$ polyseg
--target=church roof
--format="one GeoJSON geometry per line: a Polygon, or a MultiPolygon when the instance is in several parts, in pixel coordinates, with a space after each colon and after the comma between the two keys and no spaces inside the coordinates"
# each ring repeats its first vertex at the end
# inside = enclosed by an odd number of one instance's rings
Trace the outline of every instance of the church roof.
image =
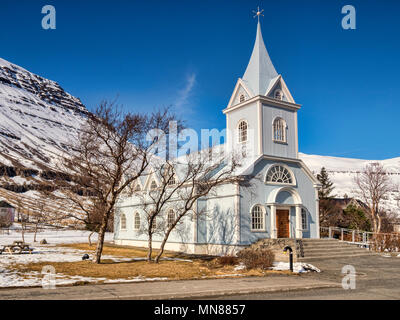
{"type": "Polygon", "coordinates": [[[251,57],[249,63],[242,79],[255,96],[260,95],[265,95],[270,84],[273,80],[277,78],[278,74],[275,69],[270,58],[262,37],[260,22],[258,20],[257,28],[257,32],[256,39],[251,57]]]}

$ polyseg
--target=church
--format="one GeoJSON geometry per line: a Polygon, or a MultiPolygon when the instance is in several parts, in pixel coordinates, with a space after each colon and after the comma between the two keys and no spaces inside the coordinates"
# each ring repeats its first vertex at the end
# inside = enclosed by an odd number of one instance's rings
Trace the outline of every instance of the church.
{"type": "MultiPolygon", "coordinates": [[[[197,208],[206,208],[210,215],[207,219],[184,219],[180,229],[171,233],[165,249],[200,254],[224,254],[228,252],[234,252],[265,238],[273,239],[284,238],[298,239],[305,238],[319,238],[319,206],[318,191],[320,184],[314,175],[298,157],[298,128],[297,113],[301,106],[295,102],[282,76],[278,74],[270,58],[262,37],[260,21],[258,21],[256,39],[249,63],[242,78],[238,79],[231,97],[223,113],[226,117],[227,131],[234,134],[227,134],[226,145],[228,149],[251,151],[251,165],[240,174],[253,180],[250,187],[234,183],[221,186],[215,193],[197,201],[197,208]]],[[[145,216],[140,207],[140,202],[132,196],[120,201],[114,219],[114,243],[122,245],[147,246],[147,235],[139,231],[141,224],[145,222],[145,216]]],[[[154,233],[153,246],[157,249],[163,237],[154,233]]],[[[139,183],[143,189],[151,188],[151,182],[147,178],[139,183]]],[[[165,214],[173,214],[173,204],[165,214]]],[[[261,13],[257,11],[258,18],[261,13]]]]}

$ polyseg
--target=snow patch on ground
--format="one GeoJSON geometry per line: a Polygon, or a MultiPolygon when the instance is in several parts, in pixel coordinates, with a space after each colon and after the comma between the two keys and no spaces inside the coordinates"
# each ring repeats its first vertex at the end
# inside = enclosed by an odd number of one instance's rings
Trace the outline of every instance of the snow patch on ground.
{"type": "MultiPolygon", "coordinates": [[[[293,266],[293,272],[298,273],[303,273],[312,271],[319,272],[320,272],[320,269],[310,264],[304,263],[294,263],[293,266]]],[[[285,262],[274,262],[273,267],[270,268],[271,270],[284,271],[290,270],[290,266],[289,263],[285,262]]],[[[244,264],[240,263],[233,269],[236,271],[244,270],[246,268],[244,264]]]]}
{"type": "MultiPolygon", "coordinates": [[[[45,230],[37,234],[37,240],[45,239],[49,244],[41,246],[38,242],[33,244],[33,234],[29,233],[25,234],[25,242],[30,244],[34,249],[32,254],[12,254],[4,253],[0,255],[0,287],[23,287],[42,286],[44,279],[48,279],[50,275],[41,273],[34,271],[22,272],[12,270],[11,265],[19,264],[42,263],[48,263],[51,267],[51,263],[58,262],[77,262],[82,260],[82,256],[86,253],[84,250],[62,247],[56,247],[56,244],[81,243],[87,243],[89,232],[77,230],[62,230],[58,231],[50,230],[45,230]]],[[[66,285],[70,285],[76,283],[120,283],[131,282],[154,281],[164,281],[168,278],[146,278],[142,276],[134,277],[123,279],[116,279],[98,278],[78,276],[72,276],[55,273],[54,278],[55,286],[66,285]]],[[[14,240],[22,240],[20,230],[11,229],[9,233],[0,234],[0,246],[12,244],[14,240]]],[[[123,257],[107,255],[103,255],[101,259],[117,262],[140,261],[147,260],[143,257],[123,257]]],[[[165,257],[164,260],[177,260],[181,261],[192,262],[192,260],[176,258],[169,258],[165,257]]],[[[111,241],[113,237],[113,233],[107,233],[105,237],[106,241],[111,241]]],[[[97,235],[93,235],[92,240],[97,240],[97,235]]],[[[49,284],[45,280],[44,284],[49,284]]]]}
{"type": "MultiPolygon", "coordinates": [[[[322,272],[318,268],[310,264],[297,262],[293,264],[293,272],[298,273],[303,273],[312,271],[317,272],[322,272]]],[[[274,266],[270,269],[274,270],[283,271],[290,270],[290,267],[288,262],[274,262],[274,266]]]]}

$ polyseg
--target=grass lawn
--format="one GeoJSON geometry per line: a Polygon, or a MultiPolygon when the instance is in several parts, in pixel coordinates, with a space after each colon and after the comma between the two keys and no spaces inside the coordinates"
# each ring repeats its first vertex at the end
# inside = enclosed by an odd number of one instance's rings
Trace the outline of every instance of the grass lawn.
{"type": "MultiPolygon", "coordinates": [[[[117,262],[110,260],[102,260],[101,264],[95,264],[90,261],[66,262],[47,262],[14,265],[14,269],[23,272],[34,271],[41,272],[43,266],[50,264],[55,267],[56,273],[72,276],[78,276],[98,278],[117,279],[127,279],[141,276],[147,278],[168,278],[168,280],[199,279],[204,278],[237,277],[239,274],[243,276],[265,276],[277,274],[291,274],[287,271],[277,271],[256,269],[250,270],[235,270],[235,266],[227,265],[220,265],[216,259],[212,257],[187,255],[168,251],[164,253],[163,257],[174,258],[189,259],[192,261],[166,260],[162,260],[158,264],[140,260],[136,261],[117,262]]],[[[123,247],[110,244],[105,244],[103,254],[118,257],[133,258],[146,257],[147,253],[146,249],[135,247],[123,247]]],[[[83,250],[89,254],[93,253],[95,249],[95,245],[90,246],[87,244],[70,244],[58,246],[83,250]]],[[[154,256],[158,253],[155,249],[154,256]]]]}

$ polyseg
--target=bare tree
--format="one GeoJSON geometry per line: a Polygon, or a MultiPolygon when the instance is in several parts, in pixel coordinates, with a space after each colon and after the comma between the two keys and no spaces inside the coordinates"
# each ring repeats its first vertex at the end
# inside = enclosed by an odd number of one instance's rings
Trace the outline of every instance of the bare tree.
{"type": "Polygon", "coordinates": [[[166,109],[146,115],[128,113],[122,113],[121,108],[112,103],[102,102],[94,112],[89,114],[86,122],[82,128],[77,143],[72,145],[70,151],[62,156],[62,163],[58,169],[60,173],[55,181],[56,197],[70,201],[81,214],[70,214],[75,218],[87,224],[95,223],[94,229],[98,234],[98,238],[94,262],[100,264],[106,230],[113,216],[118,198],[125,188],[141,176],[147,167],[151,158],[152,150],[158,142],[147,134],[155,128],[167,133],[170,121],[174,120],[174,116],[166,109]],[[95,214],[99,217],[94,219],[95,214]]]}
{"type": "Polygon", "coordinates": [[[165,246],[171,233],[178,225],[182,223],[185,217],[197,219],[206,212],[193,210],[198,199],[205,197],[223,184],[239,182],[239,178],[233,174],[240,164],[240,157],[231,155],[227,157],[222,150],[218,153],[214,151],[212,161],[208,151],[203,151],[194,153],[172,160],[165,162],[153,163],[151,167],[151,174],[154,178],[154,185],[150,185],[149,193],[141,192],[142,206],[147,215],[147,228],[145,229],[148,239],[148,262],[152,261],[152,244],[153,234],[157,233],[162,235],[163,239],[161,243],[160,249],[154,261],[158,263],[164,251],[165,246]],[[165,210],[168,204],[172,204],[173,208],[173,215],[169,214],[165,210]]]}
{"type": "Polygon", "coordinates": [[[373,231],[377,233],[381,232],[382,220],[382,203],[393,188],[392,182],[383,166],[379,163],[373,163],[365,166],[364,170],[353,179],[358,188],[356,192],[368,207],[373,226],[373,231]]]}

